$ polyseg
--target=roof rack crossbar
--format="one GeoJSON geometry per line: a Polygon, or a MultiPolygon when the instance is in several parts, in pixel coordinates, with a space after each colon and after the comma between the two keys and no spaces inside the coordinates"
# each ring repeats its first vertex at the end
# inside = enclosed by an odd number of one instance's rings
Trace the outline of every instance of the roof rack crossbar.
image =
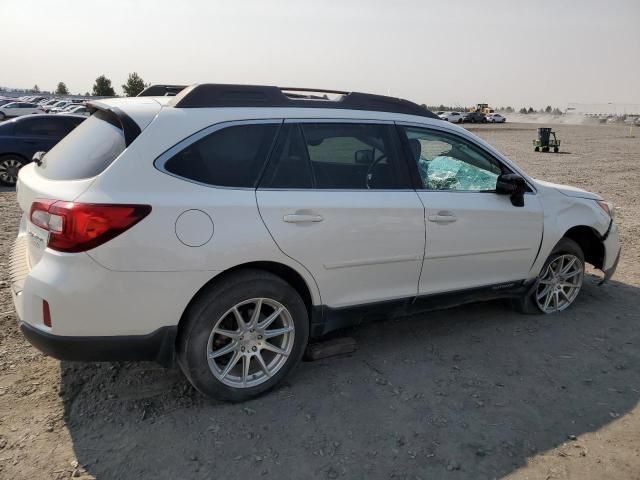
{"type": "Polygon", "coordinates": [[[175,85],[155,84],[149,86],[142,91],[136,96],[175,96],[188,86],[182,85],[175,85]]]}
{"type": "Polygon", "coordinates": [[[351,92],[338,90],[322,89],[308,88],[286,87],[279,87],[281,91],[304,92],[322,93],[326,93],[342,95],[346,95],[351,92]]]}
{"type": "Polygon", "coordinates": [[[219,84],[199,84],[185,88],[168,104],[176,108],[246,107],[325,108],[377,111],[405,114],[434,118],[438,118],[434,113],[423,107],[407,100],[385,96],[355,92],[346,92],[336,90],[266,86],[219,84]],[[286,95],[284,91],[295,92],[303,92],[332,93],[342,95],[338,100],[332,100],[310,95],[286,95]]]}

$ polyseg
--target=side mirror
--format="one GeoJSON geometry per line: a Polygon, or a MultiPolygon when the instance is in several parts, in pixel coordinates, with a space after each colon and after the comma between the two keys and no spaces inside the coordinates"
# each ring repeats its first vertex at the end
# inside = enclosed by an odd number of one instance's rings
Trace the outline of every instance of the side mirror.
{"type": "Polygon", "coordinates": [[[359,150],[355,151],[354,158],[356,164],[369,165],[373,163],[373,152],[370,150],[359,150]]]}
{"type": "Polygon", "coordinates": [[[524,207],[524,194],[526,190],[526,182],[523,177],[517,174],[502,174],[497,178],[496,189],[496,193],[501,194],[510,195],[511,202],[513,206],[520,207],[524,207]]]}
{"type": "Polygon", "coordinates": [[[32,160],[34,162],[39,166],[43,165],[42,164],[43,158],[46,153],[45,151],[38,151],[33,155],[32,160]]]}

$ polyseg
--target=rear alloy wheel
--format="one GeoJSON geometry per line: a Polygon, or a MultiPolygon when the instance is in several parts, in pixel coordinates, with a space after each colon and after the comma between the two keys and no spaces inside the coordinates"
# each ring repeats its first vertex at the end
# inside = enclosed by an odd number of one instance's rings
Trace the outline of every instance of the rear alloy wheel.
{"type": "Polygon", "coordinates": [[[177,346],[178,362],[181,368],[194,387],[207,396],[230,401],[243,401],[263,393],[277,385],[299,362],[307,345],[309,326],[306,306],[297,291],[281,278],[268,272],[257,270],[248,270],[230,274],[204,291],[189,309],[179,334],[177,346]]]}
{"type": "Polygon", "coordinates": [[[584,255],[579,245],[571,239],[563,238],[555,247],[545,263],[531,288],[520,298],[514,299],[513,304],[518,311],[529,314],[538,313],[548,314],[563,311],[573,304],[579,293],[583,283],[585,268],[584,255]]]}
{"type": "Polygon", "coordinates": [[[5,156],[0,158],[0,183],[9,186],[15,186],[17,181],[19,171],[25,164],[24,160],[18,157],[14,156],[5,156]]]}
{"type": "Polygon", "coordinates": [[[295,339],[295,329],[291,315],[287,308],[275,300],[267,298],[256,298],[244,301],[234,306],[219,318],[210,334],[207,346],[207,358],[212,374],[222,383],[234,388],[245,388],[262,384],[278,372],[291,354],[295,339]]]}

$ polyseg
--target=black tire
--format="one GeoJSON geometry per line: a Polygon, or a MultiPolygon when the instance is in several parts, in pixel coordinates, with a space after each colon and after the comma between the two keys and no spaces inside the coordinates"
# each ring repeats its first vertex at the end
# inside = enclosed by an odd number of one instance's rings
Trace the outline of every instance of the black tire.
{"type": "Polygon", "coordinates": [[[559,152],[559,148],[558,147],[554,147],[554,150],[553,148],[554,153],[558,153],[559,152]]]}
{"type": "Polygon", "coordinates": [[[542,147],[542,152],[549,152],[549,147],[542,147]]]}
{"type": "Polygon", "coordinates": [[[204,395],[221,400],[235,402],[244,401],[264,393],[273,388],[289,374],[300,361],[307,345],[309,332],[309,320],[306,306],[297,291],[281,278],[263,270],[244,270],[233,273],[214,283],[199,295],[188,310],[179,331],[177,343],[177,359],[181,369],[193,386],[204,395]],[[294,343],[290,354],[280,369],[262,383],[251,387],[236,388],[226,385],[214,375],[207,361],[207,351],[210,335],[216,323],[229,309],[246,300],[255,298],[268,298],[277,301],[289,311],[294,325],[294,343]]]}
{"type": "MultiPolygon", "coordinates": [[[[540,272],[544,272],[549,264],[555,260],[559,256],[565,254],[572,254],[579,257],[584,271],[584,254],[580,246],[574,241],[568,238],[563,237],[554,248],[545,262],[540,272]]],[[[538,282],[537,278],[524,295],[518,298],[512,299],[512,305],[515,310],[521,313],[528,314],[542,314],[544,313],[538,306],[535,300],[536,289],[538,282]]]]}
{"type": "Polygon", "coordinates": [[[15,186],[17,182],[17,173],[22,167],[28,163],[23,157],[16,155],[10,154],[6,155],[0,156],[0,184],[7,186],[15,186]]]}
{"type": "Polygon", "coordinates": [[[535,152],[538,152],[539,151],[539,147],[536,146],[534,149],[535,152]]]}

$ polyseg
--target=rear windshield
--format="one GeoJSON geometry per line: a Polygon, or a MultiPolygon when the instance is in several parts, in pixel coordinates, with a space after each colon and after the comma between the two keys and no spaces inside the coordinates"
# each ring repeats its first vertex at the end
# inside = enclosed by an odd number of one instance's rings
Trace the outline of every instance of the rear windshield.
{"type": "Polygon", "coordinates": [[[103,112],[98,111],[82,123],[50,150],[46,155],[39,169],[41,175],[52,180],[73,180],[91,178],[103,172],[126,148],[123,130],[109,122],[108,116],[103,112]]]}

